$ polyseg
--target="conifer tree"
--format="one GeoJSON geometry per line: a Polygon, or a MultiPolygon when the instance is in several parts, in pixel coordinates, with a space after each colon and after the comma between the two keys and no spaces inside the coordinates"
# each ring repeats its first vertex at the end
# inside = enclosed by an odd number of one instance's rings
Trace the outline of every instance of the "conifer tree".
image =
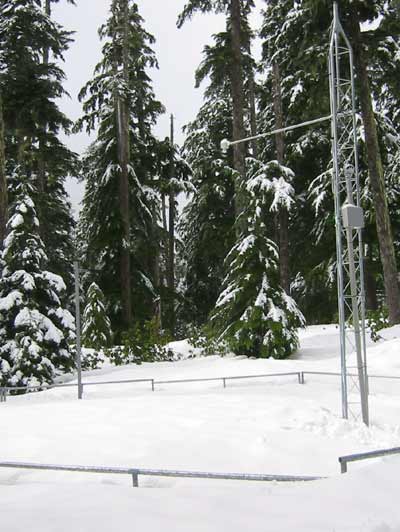
{"type": "Polygon", "coordinates": [[[136,3],[132,0],[112,0],[109,21],[99,29],[99,36],[105,41],[102,60],[95,69],[94,78],[81,90],[80,99],[84,101],[84,117],[77,123],[78,128],[85,127],[89,133],[98,126],[97,139],[91,146],[83,160],[86,188],[80,225],[80,233],[87,265],[102,270],[98,281],[110,303],[110,315],[114,329],[118,332],[131,328],[135,322],[148,318],[151,313],[156,294],[154,285],[155,259],[157,255],[156,205],[157,197],[149,186],[156,170],[157,162],[157,143],[150,130],[163,109],[154,95],[147,69],[158,65],[151,46],[155,40],[145,29],[136,3]]]}
{"type": "Polygon", "coordinates": [[[87,292],[86,305],[83,313],[82,332],[82,344],[87,348],[92,348],[96,350],[100,350],[110,346],[112,341],[112,336],[111,323],[106,312],[104,294],[96,283],[92,282],[87,292]]]}
{"type": "Polygon", "coordinates": [[[73,370],[75,363],[68,344],[74,340],[74,321],[72,315],[62,306],[61,301],[66,287],[62,279],[46,269],[48,261],[43,243],[39,234],[39,225],[33,200],[33,189],[18,166],[12,179],[17,183],[11,217],[8,223],[8,235],[4,243],[2,258],[4,265],[2,277],[0,281],[0,383],[9,386],[41,385],[52,383],[57,375],[73,370]]]}
{"type": "MultiPolygon", "coordinates": [[[[220,142],[222,138],[233,138],[233,105],[230,76],[232,60],[230,23],[228,18],[227,30],[213,36],[213,44],[204,47],[203,59],[196,72],[196,88],[207,80],[209,83],[205,91],[205,101],[195,120],[185,127],[186,139],[184,146],[184,154],[193,171],[192,180],[196,190],[184,211],[180,224],[183,237],[184,261],[186,265],[183,312],[187,320],[196,324],[204,324],[216,301],[224,275],[223,262],[234,241],[235,201],[235,180],[238,174],[233,170],[234,162],[231,150],[225,157],[221,154],[220,142]]],[[[254,62],[248,52],[251,33],[245,17],[242,22],[243,38],[242,46],[245,87],[249,87],[254,67],[254,62]]],[[[247,107],[251,107],[251,90],[246,90],[247,107]]]]}
{"type": "MultiPolygon", "coordinates": [[[[381,98],[381,88],[374,94],[374,80],[376,57],[374,50],[387,49],[388,40],[397,38],[398,34],[399,16],[396,6],[389,2],[384,3],[376,0],[344,1],[340,1],[340,13],[342,22],[349,38],[353,49],[356,80],[364,132],[365,144],[365,162],[367,167],[371,197],[373,203],[376,232],[382,266],[386,298],[391,323],[397,323],[400,319],[400,301],[396,262],[385,182],[385,155],[382,150],[374,107],[374,100],[381,98]],[[361,24],[380,18],[383,30],[361,32],[361,24]]],[[[325,34],[329,31],[329,26],[331,19],[331,6],[318,0],[305,0],[302,4],[302,9],[307,10],[310,16],[308,26],[314,32],[303,31],[303,43],[310,49],[310,39],[315,39],[315,26],[325,34]]],[[[387,86],[385,90],[391,91],[391,87],[387,86]]],[[[382,69],[378,67],[378,72],[382,69]]]]}
{"type": "MultiPolygon", "coordinates": [[[[329,114],[329,90],[326,72],[326,60],[328,52],[328,31],[323,35],[327,38],[318,40],[316,36],[321,35],[321,30],[304,3],[270,1],[266,2],[261,33],[263,44],[262,67],[265,73],[265,80],[260,93],[259,130],[269,131],[279,127],[292,125],[329,114]],[[277,107],[282,117],[277,123],[277,107]],[[280,80],[276,80],[278,69],[280,80]]],[[[337,308],[335,288],[330,274],[332,269],[331,260],[335,253],[335,241],[333,207],[333,198],[325,197],[327,210],[320,208],[316,217],[313,204],[315,183],[316,176],[323,176],[325,183],[330,183],[331,175],[327,170],[331,164],[331,150],[329,127],[323,124],[312,128],[303,128],[287,133],[284,140],[284,163],[294,170],[293,186],[295,206],[290,210],[288,224],[289,252],[292,289],[308,321],[320,320],[330,321],[337,308]],[[302,252],[309,242],[310,234],[314,235],[313,246],[306,254],[302,252]]],[[[261,142],[263,159],[268,160],[276,158],[282,159],[283,139],[277,136],[267,138],[261,142]]],[[[277,234],[274,241],[280,241],[277,234]]]]}
{"type": "Polygon", "coordinates": [[[223,283],[223,289],[218,299],[211,317],[211,324],[219,340],[225,340],[235,354],[265,358],[286,358],[292,354],[298,346],[297,328],[304,324],[304,319],[292,298],[280,287],[278,253],[276,245],[268,236],[268,225],[271,225],[271,213],[282,207],[289,208],[292,202],[291,196],[294,192],[286,179],[292,176],[292,171],[275,161],[263,165],[254,159],[248,163],[250,170],[244,193],[248,199],[247,207],[243,213],[248,222],[247,230],[242,232],[226,258],[226,266],[227,274],[223,283]]]}
{"type": "Polygon", "coordinates": [[[223,266],[224,260],[234,241],[233,227],[235,218],[234,201],[234,176],[233,163],[230,154],[228,160],[222,159],[220,151],[220,140],[224,137],[229,138],[232,126],[230,97],[220,91],[219,94],[210,95],[206,100],[195,120],[185,128],[186,138],[184,146],[184,155],[192,169],[192,181],[195,191],[190,201],[183,211],[180,222],[180,230],[183,241],[183,259],[185,264],[184,299],[182,310],[186,321],[200,325],[205,323],[216,302],[224,275],[223,266]]]}
{"type": "MultiPolygon", "coordinates": [[[[73,220],[67,194],[64,188],[64,181],[67,175],[77,175],[77,156],[58,139],[60,132],[69,133],[72,122],[59,110],[57,99],[65,94],[63,83],[65,77],[60,64],[71,41],[71,34],[49,18],[45,2],[33,0],[0,0],[1,21],[0,26],[0,89],[3,105],[5,154],[7,162],[6,173],[11,174],[23,152],[27,175],[35,184],[38,192],[34,198],[41,224],[41,235],[49,255],[49,268],[64,278],[70,294],[72,286],[72,269],[70,260],[72,245],[73,220]]],[[[9,189],[10,202],[13,198],[13,190],[9,189]]]]}
{"type": "MultiPolygon", "coordinates": [[[[228,59],[229,69],[230,89],[232,101],[232,136],[233,140],[243,139],[245,135],[244,114],[245,103],[243,57],[248,48],[248,41],[245,37],[245,29],[247,25],[247,17],[254,4],[254,0],[212,0],[208,1],[200,0],[189,0],[178,18],[178,26],[180,27],[197,12],[210,12],[225,13],[227,17],[227,28],[230,34],[230,55],[228,59]]],[[[240,181],[245,178],[245,145],[241,143],[234,145],[233,151],[234,167],[237,173],[235,188],[236,193],[235,204],[236,216],[240,214],[244,208],[244,199],[241,195],[240,181]]],[[[244,217],[240,217],[241,223],[245,223],[244,217]]]]}

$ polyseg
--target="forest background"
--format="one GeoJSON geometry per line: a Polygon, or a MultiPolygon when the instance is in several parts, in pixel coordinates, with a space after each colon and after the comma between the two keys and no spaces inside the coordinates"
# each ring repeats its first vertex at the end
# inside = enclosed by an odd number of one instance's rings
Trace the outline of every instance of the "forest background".
{"type": "MultiPolygon", "coordinates": [[[[336,264],[330,129],[323,125],[234,146],[225,156],[220,149],[221,138],[236,139],[329,114],[327,62],[332,4],[318,0],[287,1],[221,0],[185,0],[179,11],[157,8],[162,36],[159,54],[166,61],[160,65],[154,37],[142,15],[155,13],[155,7],[127,0],[94,3],[70,0],[1,0],[0,5],[0,230],[3,243],[0,288],[0,381],[13,386],[48,382],[75,367],[73,261],[80,261],[85,346],[94,349],[84,364],[96,368],[104,356],[116,364],[169,358],[165,345],[170,339],[187,337],[210,353],[230,351],[245,356],[287,358],[298,346],[297,329],[306,323],[337,322],[336,264]],[[81,10],[83,27],[94,13],[99,16],[100,54],[89,38],[76,45],[73,32],[56,21],[74,10],[81,10]],[[74,221],[65,186],[74,177],[85,185],[80,219],[74,221]],[[193,23],[207,17],[198,30],[212,38],[202,49],[196,69],[190,64],[193,23]],[[176,124],[193,106],[188,74],[203,91],[195,101],[197,114],[184,125],[182,137],[176,124]],[[168,92],[163,96],[155,87],[160,68],[168,72],[168,92]],[[72,85],[68,86],[64,69],[67,60],[72,66],[72,85]],[[173,52],[171,36],[181,33],[179,51],[173,52]],[[70,115],[68,88],[76,107],[70,115]]],[[[365,294],[370,323],[398,323],[400,319],[398,260],[400,142],[399,119],[400,18],[398,1],[340,1],[342,20],[354,49],[362,201],[365,214],[365,294]]]]}

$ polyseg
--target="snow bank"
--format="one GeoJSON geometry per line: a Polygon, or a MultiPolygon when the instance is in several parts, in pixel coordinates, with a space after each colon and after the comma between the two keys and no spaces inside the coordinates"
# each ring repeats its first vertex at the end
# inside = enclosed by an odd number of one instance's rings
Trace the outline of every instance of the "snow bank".
{"type": "MultiPolygon", "coordinates": [[[[28,529],[34,532],[104,532],[124,530],[129,527],[150,532],[211,531],[270,531],[400,532],[400,520],[397,487],[400,470],[400,459],[395,457],[350,464],[348,474],[340,476],[337,458],[341,455],[400,445],[400,381],[370,380],[370,399],[371,424],[369,428],[355,421],[340,419],[340,378],[309,375],[301,386],[295,376],[229,381],[225,389],[220,381],[179,384],[158,384],[154,393],[149,382],[85,387],[83,401],[77,401],[75,388],[64,388],[12,398],[0,405],[0,456],[2,460],[191,470],[327,476],[329,480],[293,485],[146,477],[140,479],[140,489],[133,489],[129,477],[0,469],[0,501],[1,531],[12,532],[28,529]]],[[[258,374],[285,371],[338,370],[338,329],[333,326],[314,326],[301,332],[301,349],[294,360],[254,360],[237,357],[202,357],[191,359],[188,341],[171,343],[169,347],[185,359],[180,361],[105,368],[84,373],[84,382],[152,378],[159,380],[258,374]]],[[[368,348],[370,373],[400,375],[400,327],[384,332],[386,339],[368,348]]]]}
{"type": "Polygon", "coordinates": [[[49,484],[41,482],[34,487],[30,485],[0,487],[2,516],[2,528],[8,532],[19,532],[23,530],[60,532],[83,531],[109,532],[129,529],[150,532],[215,532],[242,532],[247,529],[256,532],[287,532],[293,530],[300,532],[320,532],[324,531],[347,532],[398,532],[400,528],[400,514],[398,502],[398,480],[400,473],[400,460],[392,459],[384,463],[353,474],[311,484],[284,486],[265,484],[261,486],[216,486],[192,485],[171,490],[157,487],[157,481],[144,481],[144,488],[130,488],[128,477],[125,486],[116,485],[114,479],[104,479],[103,484],[96,484],[89,479],[83,484],[81,479],[70,479],[49,484]]]}

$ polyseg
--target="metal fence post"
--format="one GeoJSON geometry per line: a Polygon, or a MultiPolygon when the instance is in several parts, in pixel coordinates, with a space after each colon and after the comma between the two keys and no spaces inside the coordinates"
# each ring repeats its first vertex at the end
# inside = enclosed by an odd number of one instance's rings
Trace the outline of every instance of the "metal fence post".
{"type": "Polygon", "coordinates": [[[155,386],[154,379],[151,380],[152,391],[154,392],[155,390],[155,386]]]}
{"type": "Polygon", "coordinates": [[[131,473],[132,477],[132,483],[133,487],[139,487],[139,476],[138,471],[134,470],[133,469],[131,473]]]}
{"type": "Polygon", "coordinates": [[[227,379],[223,378],[223,387],[226,388],[226,380],[227,379]]]}
{"type": "Polygon", "coordinates": [[[76,358],[78,382],[78,399],[82,399],[82,394],[83,390],[82,383],[81,355],[81,331],[80,308],[80,289],[79,268],[79,264],[77,260],[74,263],[75,289],[75,295],[76,327],[76,358]]]}

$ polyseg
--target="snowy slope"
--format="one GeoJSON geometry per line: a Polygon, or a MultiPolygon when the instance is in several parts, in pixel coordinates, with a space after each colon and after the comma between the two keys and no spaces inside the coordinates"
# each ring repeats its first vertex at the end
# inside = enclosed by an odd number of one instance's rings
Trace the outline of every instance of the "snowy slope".
{"type": "MultiPolygon", "coordinates": [[[[339,378],[309,375],[305,385],[299,385],[295,376],[267,379],[228,382],[225,390],[220,382],[158,385],[153,394],[149,383],[86,387],[83,401],[76,401],[76,388],[67,388],[12,398],[0,406],[0,460],[218,471],[327,476],[332,478],[308,484],[285,485],[187,479],[140,478],[140,489],[131,489],[129,477],[0,469],[0,530],[6,532],[28,530],[35,532],[125,530],[128,523],[134,528],[148,531],[213,530],[308,530],[389,532],[400,529],[400,514],[395,487],[400,471],[400,459],[395,458],[350,464],[350,474],[340,476],[337,458],[343,454],[400,445],[400,381],[370,380],[371,427],[367,428],[357,422],[341,420],[339,378]]],[[[92,382],[111,379],[154,378],[158,380],[255,374],[286,371],[339,371],[337,332],[335,326],[314,326],[301,333],[301,350],[293,360],[283,361],[212,357],[120,368],[105,368],[87,373],[83,380],[92,382]]],[[[400,327],[384,331],[386,339],[368,349],[370,374],[400,375],[400,327]]],[[[187,345],[178,342],[174,349],[187,350],[187,345]]]]}

